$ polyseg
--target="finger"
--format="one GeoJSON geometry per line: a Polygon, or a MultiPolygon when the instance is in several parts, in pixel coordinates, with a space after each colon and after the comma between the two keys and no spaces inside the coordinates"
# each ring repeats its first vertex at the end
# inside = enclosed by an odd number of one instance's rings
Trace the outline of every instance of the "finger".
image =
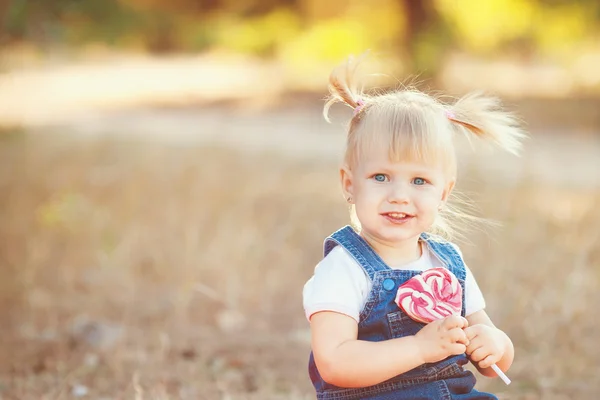
{"type": "Polygon", "coordinates": [[[476,326],[470,326],[463,329],[468,339],[471,341],[476,337],[478,333],[478,328],[477,330],[476,326]]]}
{"type": "Polygon", "coordinates": [[[481,361],[491,354],[485,347],[480,347],[472,352],[470,356],[470,359],[474,362],[479,362],[481,361]]]}
{"type": "Polygon", "coordinates": [[[459,328],[462,329],[467,327],[468,325],[468,321],[463,317],[455,315],[448,317],[444,319],[443,324],[444,328],[448,330],[455,328],[459,328]]]}
{"type": "Polygon", "coordinates": [[[475,339],[469,340],[469,344],[467,345],[467,349],[466,351],[468,355],[470,355],[476,350],[480,348],[484,345],[482,340],[478,337],[473,338],[475,339]]]}
{"type": "Polygon", "coordinates": [[[499,361],[500,358],[496,355],[494,354],[490,354],[478,363],[479,367],[482,368],[488,368],[495,363],[499,361]]]}
{"type": "Polygon", "coordinates": [[[458,343],[457,343],[450,345],[448,348],[451,354],[453,355],[457,355],[464,354],[466,350],[466,346],[462,344],[458,343]]]}
{"type": "Polygon", "coordinates": [[[450,330],[454,328],[460,328],[462,323],[460,320],[460,317],[452,315],[453,316],[449,316],[442,320],[442,325],[444,329],[450,330]]]}
{"type": "Polygon", "coordinates": [[[469,345],[469,341],[466,336],[466,335],[462,329],[458,328],[453,328],[449,333],[451,341],[458,343],[461,343],[467,346],[469,345]]]}

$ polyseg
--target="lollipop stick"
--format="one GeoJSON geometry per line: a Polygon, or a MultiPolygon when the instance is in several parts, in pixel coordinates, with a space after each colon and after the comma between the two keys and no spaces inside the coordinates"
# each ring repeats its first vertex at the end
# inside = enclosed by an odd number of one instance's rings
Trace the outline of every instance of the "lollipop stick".
{"type": "Polygon", "coordinates": [[[501,371],[499,367],[495,364],[492,364],[491,367],[496,374],[501,378],[506,385],[509,385],[511,382],[511,380],[505,375],[503,371],[501,371]]]}

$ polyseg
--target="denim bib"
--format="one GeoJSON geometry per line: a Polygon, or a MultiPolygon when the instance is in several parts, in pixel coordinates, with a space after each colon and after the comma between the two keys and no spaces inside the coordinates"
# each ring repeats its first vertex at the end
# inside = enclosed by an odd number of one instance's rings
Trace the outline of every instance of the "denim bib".
{"type": "MultiPolygon", "coordinates": [[[[333,233],[324,242],[324,257],[336,246],[342,246],[364,270],[373,284],[365,305],[360,314],[358,329],[358,339],[368,341],[382,341],[416,334],[425,324],[412,320],[394,301],[398,287],[421,271],[391,269],[385,263],[362,237],[357,234],[349,225],[333,233]]],[[[493,395],[474,390],[475,380],[473,373],[462,368],[468,361],[465,354],[452,356],[435,363],[427,363],[376,385],[360,388],[342,388],[329,384],[322,379],[316,366],[312,352],[309,359],[309,375],[315,388],[319,400],[334,400],[367,399],[371,400],[436,399],[498,399],[493,395]]],[[[461,257],[451,244],[437,237],[423,233],[420,238],[428,244],[432,252],[458,279],[462,288],[463,298],[461,315],[465,316],[465,287],[466,269],[461,257]]]]}

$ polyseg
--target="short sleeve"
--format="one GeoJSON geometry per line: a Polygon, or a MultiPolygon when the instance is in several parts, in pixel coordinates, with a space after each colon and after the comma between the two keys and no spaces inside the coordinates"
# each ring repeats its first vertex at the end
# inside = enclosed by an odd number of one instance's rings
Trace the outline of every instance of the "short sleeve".
{"type": "Polygon", "coordinates": [[[313,275],[305,284],[303,290],[303,303],[305,314],[308,320],[314,314],[321,311],[332,311],[347,315],[359,322],[359,316],[369,289],[369,278],[361,267],[343,247],[337,245],[316,267],[313,275]]]}
{"type": "MultiPolygon", "coordinates": [[[[465,283],[465,315],[468,316],[478,311],[484,310],[486,306],[484,297],[471,270],[465,263],[466,274],[465,283]]],[[[462,253],[457,245],[452,244],[455,250],[459,253],[460,257],[464,260],[462,253]]]]}
{"type": "Polygon", "coordinates": [[[465,293],[465,311],[466,317],[478,311],[484,310],[486,306],[484,297],[476,281],[476,280],[468,266],[465,265],[466,270],[465,293]]]}

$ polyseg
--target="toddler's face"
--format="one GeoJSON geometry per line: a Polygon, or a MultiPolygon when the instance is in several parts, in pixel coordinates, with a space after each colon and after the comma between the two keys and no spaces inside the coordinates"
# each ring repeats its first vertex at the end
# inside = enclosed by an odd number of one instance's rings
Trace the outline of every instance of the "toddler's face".
{"type": "Polygon", "coordinates": [[[382,149],[382,151],[373,151],[369,154],[365,154],[352,172],[349,184],[343,184],[350,193],[354,202],[357,216],[360,222],[362,232],[375,240],[390,245],[417,237],[432,226],[441,206],[446,199],[452,187],[442,167],[418,161],[404,161],[396,162],[389,160],[388,152],[382,149]]]}

